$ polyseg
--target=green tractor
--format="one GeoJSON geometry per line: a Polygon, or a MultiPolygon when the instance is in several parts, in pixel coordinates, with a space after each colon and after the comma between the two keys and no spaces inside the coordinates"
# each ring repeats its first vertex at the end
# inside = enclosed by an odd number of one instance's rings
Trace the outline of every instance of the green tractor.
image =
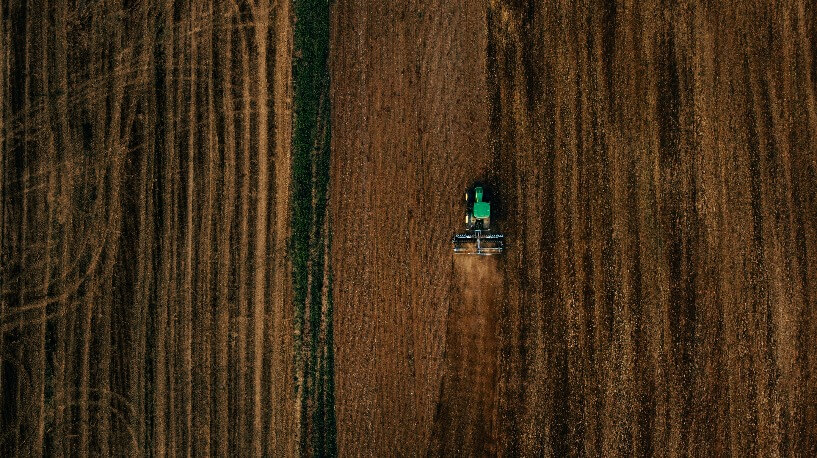
{"type": "Polygon", "coordinates": [[[465,218],[466,232],[454,236],[452,241],[454,254],[496,255],[502,253],[504,246],[504,235],[493,230],[491,226],[491,208],[489,203],[483,200],[484,191],[482,186],[476,186],[465,193],[466,209],[466,214],[465,218]]]}

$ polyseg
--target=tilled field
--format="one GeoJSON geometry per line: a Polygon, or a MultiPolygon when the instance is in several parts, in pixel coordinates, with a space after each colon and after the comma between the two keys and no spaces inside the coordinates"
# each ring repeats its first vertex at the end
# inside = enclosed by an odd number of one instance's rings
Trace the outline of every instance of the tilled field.
{"type": "Polygon", "coordinates": [[[424,452],[433,439],[435,419],[447,416],[458,422],[462,414],[439,406],[440,399],[463,389],[455,375],[444,383],[450,356],[461,350],[447,346],[450,313],[466,318],[465,310],[460,310],[450,238],[462,222],[461,198],[469,181],[486,173],[491,161],[485,51],[487,44],[484,4],[473,2],[462,5],[435,1],[412,7],[407,4],[372,2],[337,2],[333,9],[332,73],[333,139],[331,209],[335,316],[336,405],[339,453],[415,455],[424,452]]]}
{"type": "Polygon", "coordinates": [[[305,449],[303,432],[314,422],[312,405],[302,401],[306,376],[294,359],[309,360],[314,353],[295,343],[291,264],[288,255],[291,216],[293,7],[289,2],[86,2],[37,0],[24,2],[0,0],[0,347],[0,456],[262,456],[292,456],[305,449]]]}
{"type": "Polygon", "coordinates": [[[333,107],[332,208],[338,435],[340,453],[590,455],[694,454],[737,455],[814,454],[817,405],[816,317],[817,253],[817,59],[815,9],[809,2],[710,4],[690,2],[413,2],[385,6],[379,2],[341,1],[334,5],[332,55],[333,107]],[[510,244],[497,268],[498,296],[463,292],[469,270],[460,269],[450,253],[450,236],[461,227],[461,192],[476,179],[486,182],[497,192],[498,223],[510,244]]]}
{"type": "Polygon", "coordinates": [[[644,455],[817,456],[817,7],[811,2],[581,1],[577,2],[305,0],[155,1],[0,0],[0,455],[437,456],[619,456],[644,455]],[[452,256],[451,235],[462,230],[462,193],[477,181],[493,194],[492,220],[506,235],[507,251],[499,257],[452,256]]]}
{"type": "Polygon", "coordinates": [[[455,284],[448,313],[443,376],[432,431],[430,454],[435,455],[449,454],[453,451],[481,451],[485,454],[496,454],[496,418],[498,313],[503,303],[503,293],[500,257],[456,256],[454,263],[455,284]]]}

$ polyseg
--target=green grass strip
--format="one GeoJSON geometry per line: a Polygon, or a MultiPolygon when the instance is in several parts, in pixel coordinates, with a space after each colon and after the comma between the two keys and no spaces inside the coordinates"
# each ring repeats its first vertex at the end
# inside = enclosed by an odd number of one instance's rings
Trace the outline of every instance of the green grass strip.
{"type": "Polygon", "coordinates": [[[327,194],[329,185],[330,141],[331,136],[328,56],[329,50],[330,0],[294,0],[295,19],[293,72],[294,102],[292,220],[291,253],[292,258],[295,317],[296,369],[304,374],[303,386],[297,386],[302,403],[301,422],[301,452],[316,456],[333,456],[337,454],[334,391],[331,285],[324,285],[324,268],[330,264],[324,260],[324,244],[329,235],[324,233],[324,223],[327,216],[327,194]],[[325,287],[330,288],[328,303],[324,308],[321,291],[325,287]]]}

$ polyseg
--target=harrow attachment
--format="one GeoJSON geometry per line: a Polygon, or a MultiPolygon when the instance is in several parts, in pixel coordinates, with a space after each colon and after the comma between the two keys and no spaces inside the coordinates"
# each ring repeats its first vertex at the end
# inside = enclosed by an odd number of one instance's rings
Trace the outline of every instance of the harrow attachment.
{"type": "Polygon", "coordinates": [[[493,255],[502,253],[504,246],[504,234],[486,232],[479,230],[475,230],[464,234],[458,234],[454,236],[452,241],[454,254],[489,255],[493,255]]]}

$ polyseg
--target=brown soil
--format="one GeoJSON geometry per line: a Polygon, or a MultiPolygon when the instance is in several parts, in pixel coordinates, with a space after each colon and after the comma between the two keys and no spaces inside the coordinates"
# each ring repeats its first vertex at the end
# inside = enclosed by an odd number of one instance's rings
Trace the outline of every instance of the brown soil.
{"type": "MultiPolygon", "coordinates": [[[[333,449],[332,402],[336,406],[338,451],[344,456],[491,455],[524,456],[640,456],[644,455],[817,456],[817,69],[817,8],[813,2],[680,1],[336,1],[332,3],[331,126],[316,121],[316,135],[332,131],[329,238],[309,238],[308,307],[294,303],[292,232],[318,234],[318,224],[291,232],[292,194],[302,184],[292,167],[293,99],[293,3],[286,1],[114,1],[0,0],[0,456],[97,456],[152,455],[287,456],[333,449]],[[506,234],[507,250],[500,258],[452,257],[450,237],[462,229],[462,192],[477,179],[495,192],[493,224],[506,234]],[[331,328],[334,332],[335,392],[331,388],[331,328]],[[328,249],[331,262],[311,263],[328,249]]],[[[311,181],[320,175],[313,156],[311,181]]]]}
{"type": "Polygon", "coordinates": [[[333,89],[332,227],[335,317],[336,404],[339,454],[416,455],[428,451],[447,363],[445,353],[449,309],[459,316],[454,300],[457,288],[450,238],[462,225],[462,194],[472,179],[485,173],[490,161],[485,49],[487,45],[484,5],[469,1],[464,6],[435,0],[419,6],[403,2],[337,2],[333,11],[332,81],[333,89]]]}
{"type": "Polygon", "coordinates": [[[262,456],[291,456],[297,453],[299,428],[294,389],[291,275],[287,252],[290,206],[292,16],[288,2],[144,2],[0,1],[0,326],[0,456],[262,456]]]}
{"type": "Polygon", "coordinates": [[[338,438],[340,454],[630,455],[813,455],[817,450],[817,356],[817,302],[817,161],[817,61],[815,8],[810,2],[706,4],[702,2],[491,2],[338,2],[334,5],[332,218],[335,308],[338,438]],[[461,275],[452,261],[449,239],[461,227],[460,193],[474,180],[488,181],[498,192],[496,225],[505,231],[509,247],[498,270],[502,301],[463,301],[461,275]],[[472,324],[490,321],[496,312],[496,344],[472,324]],[[496,361],[495,386],[484,385],[491,362],[496,361]]]}
{"type": "Polygon", "coordinates": [[[494,256],[459,255],[454,257],[455,286],[447,318],[448,324],[445,343],[445,364],[443,368],[443,378],[433,426],[430,454],[441,455],[451,451],[468,451],[472,454],[487,455],[497,454],[495,444],[498,331],[497,320],[500,309],[504,304],[500,266],[501,258],[494,256]]]}

